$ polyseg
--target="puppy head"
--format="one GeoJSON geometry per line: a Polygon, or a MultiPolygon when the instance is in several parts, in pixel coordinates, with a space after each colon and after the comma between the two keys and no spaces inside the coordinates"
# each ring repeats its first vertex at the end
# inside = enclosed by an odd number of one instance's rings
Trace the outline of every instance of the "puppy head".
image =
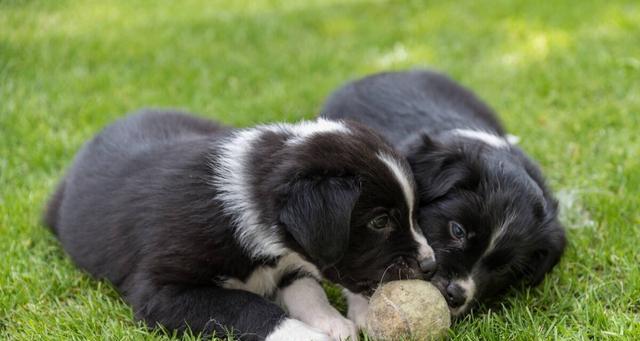
{"type": "Polygon", "coordinates": [[[537,167],[517,148],[507,144],[472,143],[464,139],[435,140],[424,136],[419,144],[408,151],[410,163],[415,174],[420,198],[419,221],[436,254],[438,261],[438,270],[432,281],[446,297],[453,315],[459,315],[465,312],[476,302],[488,299],[523,281],[531,285],[537,285],[559,260],[565,245],[564,231],[557,218],[557,203],[547,188],[537,167]]]}
{"type": "Polygon", "coordinates": [[[415,186],[411,171],[404,158],[396,154],[380,137],[369,130],[353,123],[344,123],[349,132],[315,134],[302,140],[298,139],[287,151],[286,163],[279,165],[282,182],[287,184],[281,188],[282,205],[279,211],[279,221],[304,254],[316,264],[327,278],[344,286],[354,292],[370,294],[379,283],[391,280],[414,278],[429,278],[435,270],[435,261],[433,253],[417,223],[415,186]]]}

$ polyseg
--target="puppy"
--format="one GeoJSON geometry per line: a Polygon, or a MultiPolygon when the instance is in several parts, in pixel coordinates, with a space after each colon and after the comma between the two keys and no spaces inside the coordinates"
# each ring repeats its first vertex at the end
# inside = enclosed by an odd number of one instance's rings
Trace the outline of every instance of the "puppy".
{"type": "MultiPolygon", "coordinates": [[[[546,185],[540,170],[521,150],[510,142],[495,113],[472,93],[441,74],[427,71],[381,73],[346,84],[331,95],[321,111],[324,116],[333,119],[351,119],[362,123],[382,134],[408,159],[417,181],[419,193],[419,223],[436,254],[438,269],[432,281],[441,291],[447,300],[453,315],[460,315],[469,309],[475,301],[483,301],[500,293],[522,281],[532,285],[537,285],[559,260],[565,246],[565,233],[557,217],[557,203],[546,185]]],[[[356,306],[363,306],[365,301],[356,298],[356,306]]]]}
{"type": "Polygon", "coordinates": [[[295,124],[266,125],[237,130],[178,113],[144,112],[112,123],[83,147],[50,202],[44,217],[76,264],[97,278],[105,278],[114,284],[133,309],[136,317],[152,327],[158,324],[170,329],[222,336],[232,330],[243,340],[301,340],[358,339],[355,324],[340,315],[329,303],[319,282],[325,277],[353,293],[369,295],[380,282],[399,279],[431,277],[435,270],[434,254],[417,223],[416,195],[413,177],[408,164],[380,136],[358,124],[323,119],[295,124]]]}

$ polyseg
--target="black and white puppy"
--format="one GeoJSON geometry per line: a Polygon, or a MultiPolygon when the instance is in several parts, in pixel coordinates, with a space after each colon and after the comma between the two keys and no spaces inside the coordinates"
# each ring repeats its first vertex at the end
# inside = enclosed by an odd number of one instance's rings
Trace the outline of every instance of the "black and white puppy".
{"type": "Polygon", "coordinates": [[[330,305],[319,281],[325,277],[354,293],[369,294],[380,282],[409,278],[430,278],[435,270],[434,254],[417,223],[415,185],[409,165],[378,135],[358,124],[323,119],[295,124],[264,125],[245,129],[229,129],[209,121],[177,113],[145,112],[114,122],[83,147],[50,202],[44,218],[75,263],[95,277],[109,279],[132,306],[136,317],[152,327],[158,324],[172,330],[191,330],[210,335],[223,335],[232,329],[242,340],[302,340],[357,339],[357,328],[330,305]]]}
{"type": "MultiPolygon", "coordinates": [[[[520,149],[512,144],[494,112],[471,92],[441,74],[427,71],[408,71],[376,74],[347,84],[333,93],[324,105],[322,112],[325,117],[358,121],[382,134],[407,158],[415,175],[419,193],[419,223],[436,254],[438,269],[432,281],[447,298],[452,314],[459,315],[468,310],[473,303],[493,297],[519,282],[525,281],[532,285],[539,283],[558,261],[565,247],[564,231],[557,217],[557,203],[546,185],[540,170],[520,149]]],[[[361,298],[357,306],[364,305],[361,298]]]]}

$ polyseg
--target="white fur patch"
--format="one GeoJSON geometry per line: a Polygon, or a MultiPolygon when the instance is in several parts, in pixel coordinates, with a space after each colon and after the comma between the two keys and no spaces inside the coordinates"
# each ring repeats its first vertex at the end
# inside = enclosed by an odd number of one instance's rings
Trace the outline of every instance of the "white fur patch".
{"type": "Polygon", "coordinates": [[[515,135],[510,134],[506,134],[505,136],[508,143],[513,144],[511,145],[516,145],[519,143],[520,139],[520,137],[515,135]]]}
{"type": "Polygon", "coordinates": [[[331,337],[314,328],[311,327],[300,321],[290,318],[286,318],[266,337],[265,341],[299,341],[303,340],[316,341],[332,341],[331,337]]]}
{"type": "Polygon", "coordinates": [[[259,128],[238,131],[225,143],[221,145],[219,163],[214,171],[217,175],[212,181],[219,191],[218,196],[222,203],[225,213],[232,217],[237,226],[234,231],[235,237],[245,250],[253,256],[277,257],[285,253],[286,249],[283,243],[273,231],[259,222],[259,213],[253,201],[249,181],[249,155],[255,142],[264,132],[259,128]]]}
{"type": "Polygon", "coordinates": [[[429,245],[422,231],[414,223],[413,214],[415,199],[414,189],[415,185],[411,171],[409,170],[400,162],[393,157],[385,153],[379,152],[377,157],[389,168],[401,187],[407,204],[409,215],[410,228],[412,235],[419,246],[418,255],[418,259],[421,260],[427,258],[434,258],[434,253],[432,249],[429,245]]]}
{"type": "Polygon", "coordinates": [[[364,329],[366,325],[366,316],[368,311],[369,305],[369,300],[365,296],[358,294],[353,293],[347,289],[343,289],[343,293],[347,300],[348,306],[348,311],[347,316],[350,320],[354,322],[357,327],[361,329],[364,329]]]}
{"type": "Polygon", "coordinates": [[[353,341],[357,339],[357,329],[354,323],[344,317],[330,304],[326,295],[320,284],[315,280],[311,278],[303,278],[297,280],[279,291],[278,299],[284,306],[290,316],[299,320],[329,335],[335,340],[345,340],[350,337],[353,341]]]}
{"type": "Polygon", "coordinates": [[[409,208],[410,214],[413,210],[413,206],[415,201],[414,192],[414,187],[415,187],[412,175],[410,170],[406,169],[402,163],[392,156],[382,152],[379,152],[377,155],[380,160],[387,166],[396,179],[400,185],[406,200],[407,206],[409,208]]]}
{"type": "Polygon", "coordinates": [[[473,274],[477,272],[483,258],[494,250],[498,240],[504,235],[509,227],[515,220],[516,216],[512,212],[506,216],[506,218],[499,227],[493,231],[488,245],[481,257],[480,260],[476,261],[468,278],[464,280],[460,280],[454,281],[465,290],[466,300],[464,305],[452,311],[454,315],[464,312],[475,294],[476,290],[475,282],[473,279],[473,274]]]}
{"type": "Polygon", "coordinates": [[[465,129],[455,129],[451,132],[455,135],[463,137],[480,141],[488,145],[498,148],[506,148],[509,146],[509,142],[504,138],[500,136],[490,133],[482,131],[477,130],[465,129]]]}
{"type": "Polygon", "coordinates": [[[305,260],[297,253],[292,252],[282,257],[278,261],[275,266],[263,266],[256,268],[246,280],[242,281],[236,278],[227,278],[222,281],[222,287],[230,289],[237,289],[251,292],[263,296],[269,295],[278,289],[278,284],[284,275],[298,269],[304,270],[317,278],[321,278],[321,275],[316,266],[305,260]]]}
{"type": "Polygon", "coordinates": [[[434,250],[432,249],[424,236],[423,232],[414,228],[412,222],[411,231],[413,236],[419,246],[418,253],[418,259],[419,261],[430,258],[435,260],[434,250]]]}
{"type": "Polygon", "coordinates": [[[309,137],[316,134],[325,133],[338,133],[349,134],[351,131],[340,121],[334,121],[320,118],[314,121],[304,121],[296,124],[288,125],[283,125],[282,128],[294,136],[288,140],[288,143],[293,144],[298,144],[304,142],[309,137]]]}
{"type": "Polygon", "coordinates": [[[451,311],[454,316],[455,316],[467,310],[468,307],[475,295],[476,291],[476,285],[474,280],[471,275],[465,279],[459,279],[452,282],[460,286],[464,290],[465,298],[465,303],[461,306],[451,311]]]}
{"type": "Polygon", "coordinates": [[[287,250],[275,231],[276,227],[263,225],[259,221],[259,212],[252,198],[249,177],[250,162],[249,157],[254,145],[264,133],[269,132],[279,133],[288,138],[288,143],[300,143],[313,134],[328,133],[349,133],[350,131],[342,122],[322,119],[291,124],[282,124],[264,125],[238,131],[220,146],[219,162],[214,170],[215,176],[212,182],[219,191],[218,197],[223,204],[224,213],[232,217],[236,226],[234,232],[236,239],[249,254],[255,257],[276,257],[284,255],[287,250]]]}
{"type": "Polygon", "coordinates": [[[505,219],[499,227],[493,231],[489,244],[483,255],[483,256],[489,254],[495,247],[497,242],[506,232],[509,227],[509,225],[515,221],[515,215],[511,212],[505,219]]]}

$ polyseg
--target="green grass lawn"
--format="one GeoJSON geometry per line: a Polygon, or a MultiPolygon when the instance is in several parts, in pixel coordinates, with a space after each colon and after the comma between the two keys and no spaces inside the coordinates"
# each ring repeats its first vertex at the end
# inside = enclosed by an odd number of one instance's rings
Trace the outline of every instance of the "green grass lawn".
{"type": "Polygon", "coordinates": [[[640,4],[636,1],[550,1],[535,5],[529,1],[396,2],[374,1],[134,1],[40,1],[0,0],[0,339],[167,339],[163,333],[151,333],[132,320],[132,312],[107,283],[95,281],[74,267],[52,235],[39,222],[43,204],[81,144],[108,122],[142,107],[177,107],[230,124],[243,126],[279,120],[293,121],[314,116],[328,92],[346,80],[382,70],[429,66],[445,72],[476,91],[500,113],[511,132],[521,137],[521,146],[540,163],[563,204],[562,215],[570,242],[564,259],[539,288],[512,293],[500,303],[482,307],[452,328],[455,339],[640,339],[640,4]]]}

